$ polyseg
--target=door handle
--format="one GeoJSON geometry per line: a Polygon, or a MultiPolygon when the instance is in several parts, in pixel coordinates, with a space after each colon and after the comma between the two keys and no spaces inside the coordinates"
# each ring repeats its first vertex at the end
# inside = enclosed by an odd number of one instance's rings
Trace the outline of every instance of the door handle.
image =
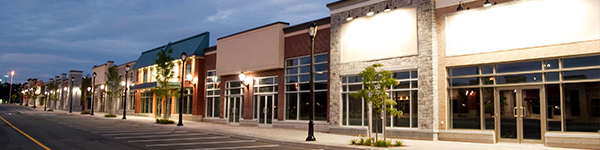
{"type": "Polygon", "coordinates": [[[526,107],[522,107],[523,113],[522,117],[526,117],[527,115],[527,111],[526,107]]]}
{"type": "Polygon", "coordinates": [[[513,115],[514,117],[518,117],[516,113],[517,113],[517,107],[514,107],[513,110],[513,115]]]}

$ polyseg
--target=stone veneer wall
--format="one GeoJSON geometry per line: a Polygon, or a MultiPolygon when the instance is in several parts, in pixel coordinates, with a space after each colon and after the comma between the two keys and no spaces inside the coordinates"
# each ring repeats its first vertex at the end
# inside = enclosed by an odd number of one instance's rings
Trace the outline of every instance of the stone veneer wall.
{"type": "MultiPolygon", "coordinates": [[[[434,77],[433,66],[435,37],[434,15],[435,7],[434,0],[392,0],[365,6],[334,14],[331,14],[331,26],[330,30],[331,34],[330,67],[330,82],[329,86],[330,92],[330,126],[341,126],[341,82],[341,72],[360,72],[365,68],[375,63],[380,63],[387,67],[417,66],[419,75],[418,82],[418,96],[419,100],[418,107],[418,128],[422,130],[435,130],[438,126],[433,122],[437,122],[436,105],[434,101],[434,77]],[[371,7],[376,11],[382,12],[388,3],[390,8],[397,9],[415,7],[417,11],[418,41],[418,53],[414,55],[359,62],[341,63],[340,59],[341,35],[341,25],[346,22],[345,18],[349,15],[353,16],[364,17],[371,7]]],[[[427,132],[432,134],[427,139],[436,138],[434,132],[427,132]]]]}

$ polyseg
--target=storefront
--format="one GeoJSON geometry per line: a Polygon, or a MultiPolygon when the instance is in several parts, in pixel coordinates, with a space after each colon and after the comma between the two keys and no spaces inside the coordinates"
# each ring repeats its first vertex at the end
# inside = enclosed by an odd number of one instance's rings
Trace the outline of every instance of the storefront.
{"type": "Polygon", "coordinates": [[[437,82],[439,102],[440,116],[439,122],[440,126],[439,140],[451,140],[496,143],[532,143],[563,147],[586,148],[595,148],[599,147],[600,117],[600,38],[600,1],[590,0],[559,1],[554,0],[526,0],[501,3],[487,7],[482,7],[483,1],[473,1],[460,6],[466,9],[457,12],[457,4],[437,9],[436,13],[438,26],[437,39],[438,44],[437,51],[439,57],[437,72],[445,78],[438,78],[437,82]]]}

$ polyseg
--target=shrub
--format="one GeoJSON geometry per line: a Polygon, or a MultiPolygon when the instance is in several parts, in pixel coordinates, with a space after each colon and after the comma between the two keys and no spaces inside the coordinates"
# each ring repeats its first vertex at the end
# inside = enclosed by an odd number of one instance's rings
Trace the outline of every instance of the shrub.
{"type": "Polygon", "coordinates": [[[363,142],[362,145],[367,146],[372,146],[372,143],[371,138],[366,138],[368,139],[364,140],[364,144],[363,142]]]}
{"type": "Polygon", "coordinates": [[[37,107],[35,106],[30,107],[35,109],[37,107]]]}
{"type": "Polygon", "coordinates": [[[90,111],[82,111],[81,114],[90,114],[90,111]]]}
{"type": "Polygon", "coordinates": [[[48,109],[47,111],[54,111],[52,109],[48,109]]]}
{"type": "Polygon", "coordinates": [[[402,146],[403,142],[399,140],[397,141],[395,141],[395,145],[398,146],[402,146]]]}
{"type": "Polygon", "coordinates": [[[389,140],[377,140],[374,145],[374,146],[381,147],[388,147],[390,146],[392,142],[389,140]]]}
{"type": "Polygon", "coordinates": [[[351,141],[350,141],[352,145],[356,145],[358,143],[357,139],[351,139],[351,141]]]}
{"type": "Polygon", "coordinates": [[[112,114],[107,114],[103,117],[116,117],[116,115],[112,114]]]}
{"type": "Polygon", "coordinates": [[[156,119],[156,123],[161,124],[174,124],[174,121],[166,119],[156,119]]]}

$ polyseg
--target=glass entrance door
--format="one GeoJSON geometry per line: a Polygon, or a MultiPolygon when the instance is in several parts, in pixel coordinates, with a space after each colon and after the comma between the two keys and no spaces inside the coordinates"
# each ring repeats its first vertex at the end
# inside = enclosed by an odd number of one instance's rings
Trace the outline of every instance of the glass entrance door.
{"type": "Polygon", "coordinates": [[[226,102],[227,108],[227,112],[226,112],[229,124],[239,124],[239,121],[241,117],[241,113],[243,110],[243,100],[241,96],[236,96],[238,97],[228,97],[227,104],[226,102]]]}
{"type": "Polygon", "coordinates": [[[546,113],[542,109],[543,100],[541,87],[516,87],[514,88],[498,88],[496,106],[498,106],[496,109],[497,114],[500,115],[497,119],[497,135],[500,142],[529,143],[542,143],[543,125],[543,121],[541,117],[546,113]]]}
{"type": "Polygon", "coordinates": [[[257,117],[259,121],[259,124],[263,125],[264,124],[272,124],[272,121],[277,118],[277,110],[276,106],[277,104],[276,95],[258,95],[257,102],[256,106],[258,106],[255,111],[257,111],[258,116],[257,117]]]}

